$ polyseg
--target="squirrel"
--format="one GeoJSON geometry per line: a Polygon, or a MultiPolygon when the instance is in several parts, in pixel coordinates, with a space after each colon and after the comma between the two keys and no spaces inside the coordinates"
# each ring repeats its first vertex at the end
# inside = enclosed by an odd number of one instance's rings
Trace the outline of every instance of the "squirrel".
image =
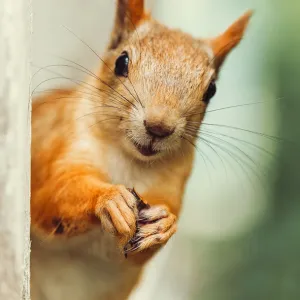
{"type": "Polygon", "coordinates": [[[32,300],[118,300],[127,299],[139,281],[146,263],[166,244],[176,231],[186,183],[193,167],[194,147],[198,131],[210,101],[216,92],[216,83],[222,64],[227,56],[239,43],[243,37],[252,14],[249,10],[217,37],[200,39],[177,30],[168,28],[157,21],[144,9],[144,0],[117,0],[114,26],[109,44],[96,74],[87,70],[87,81],[70,88],[53,90],[33,100],[32,115],[31,203],[31,294],[32,300]]]}

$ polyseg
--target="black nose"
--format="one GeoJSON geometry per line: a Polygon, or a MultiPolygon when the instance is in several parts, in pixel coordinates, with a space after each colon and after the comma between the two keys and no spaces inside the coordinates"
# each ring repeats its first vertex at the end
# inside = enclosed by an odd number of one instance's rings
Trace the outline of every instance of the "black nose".
{"type": "Polygon", "coordinates": [[[148,134],[149,134],[154,137],[163,138],[170,136],[174,131],[174,129],[171,129],[166,126],[165,126],[161,124],[160,125],[154,124],[156,125],[147,123],[147,121],[144,121],[144,124],[148,134]]]}

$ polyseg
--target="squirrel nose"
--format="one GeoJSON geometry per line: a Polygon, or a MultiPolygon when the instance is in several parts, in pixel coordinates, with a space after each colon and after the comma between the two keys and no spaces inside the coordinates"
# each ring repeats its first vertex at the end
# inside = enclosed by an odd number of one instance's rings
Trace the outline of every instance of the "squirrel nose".
{"type": "Polygon", "coordinates": [[[148,123],[145,119],[144,121],[144,125],[148,134],[154,137],[163,138],[170,136],[174,131],[174,128],[172,128],[172,129],[162,124],[154,124],[148,123]]]}

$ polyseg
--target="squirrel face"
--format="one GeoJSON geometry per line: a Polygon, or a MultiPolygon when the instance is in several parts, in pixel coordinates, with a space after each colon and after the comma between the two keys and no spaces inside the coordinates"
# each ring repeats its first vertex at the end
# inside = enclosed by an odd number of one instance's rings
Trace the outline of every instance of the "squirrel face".
{"type": "MultiPolygon", "coordinates": [[[[247,13],[239,19],[222,34],[216,38],[203,40],[197,39],[180,31],[167,28],[154,20],[144,12],[144,2],[139,0],[118,0],[114,32],[101,70],[100,78],[104,80],[100,83],[101,89],[111,87],[111,97],[105,97],[104,103],[108,107],[113,103],[113,114],[118,117],[106,127],[117,139],[125,150],[136,159],[144,161],[151,161],[183,151],[184,147],[194,143],[202,120],[209,102],[216,92],[216,80],[221,66],[228,53],[240,42],[252,12],[247,13]]],[[[108,109],[111,115],[112,109],[108,109]]]]}

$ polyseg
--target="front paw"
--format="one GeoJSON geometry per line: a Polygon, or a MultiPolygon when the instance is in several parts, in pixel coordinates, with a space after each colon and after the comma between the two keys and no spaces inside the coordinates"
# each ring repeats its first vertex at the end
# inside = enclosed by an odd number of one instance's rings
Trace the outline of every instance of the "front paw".
{"type": "Polygon", "coordinates": [[[139,212],[138,227],[137,232],[133,239],[131,239],[124,249],[126,255],[129,254],[133,254],[144,250],[158,248],[166,243],[170,238],[176,231],[177,227],[176,221],[177,219],[175,215],[169,212],[169,210],[164,206],[153,206],[143,210],[139,212]]]}
{"type": "Polygon", "coordinates": [[[136,226],[138,213],[136,199],[132,193],[131,193],[123,186],[116,185],[110,188],[102,195],[96,208],[96,215],[99,219],[103,230],[115,236],[116,236],[120,248],[123,248],[134,235],[136,231],[136,226]]]}

